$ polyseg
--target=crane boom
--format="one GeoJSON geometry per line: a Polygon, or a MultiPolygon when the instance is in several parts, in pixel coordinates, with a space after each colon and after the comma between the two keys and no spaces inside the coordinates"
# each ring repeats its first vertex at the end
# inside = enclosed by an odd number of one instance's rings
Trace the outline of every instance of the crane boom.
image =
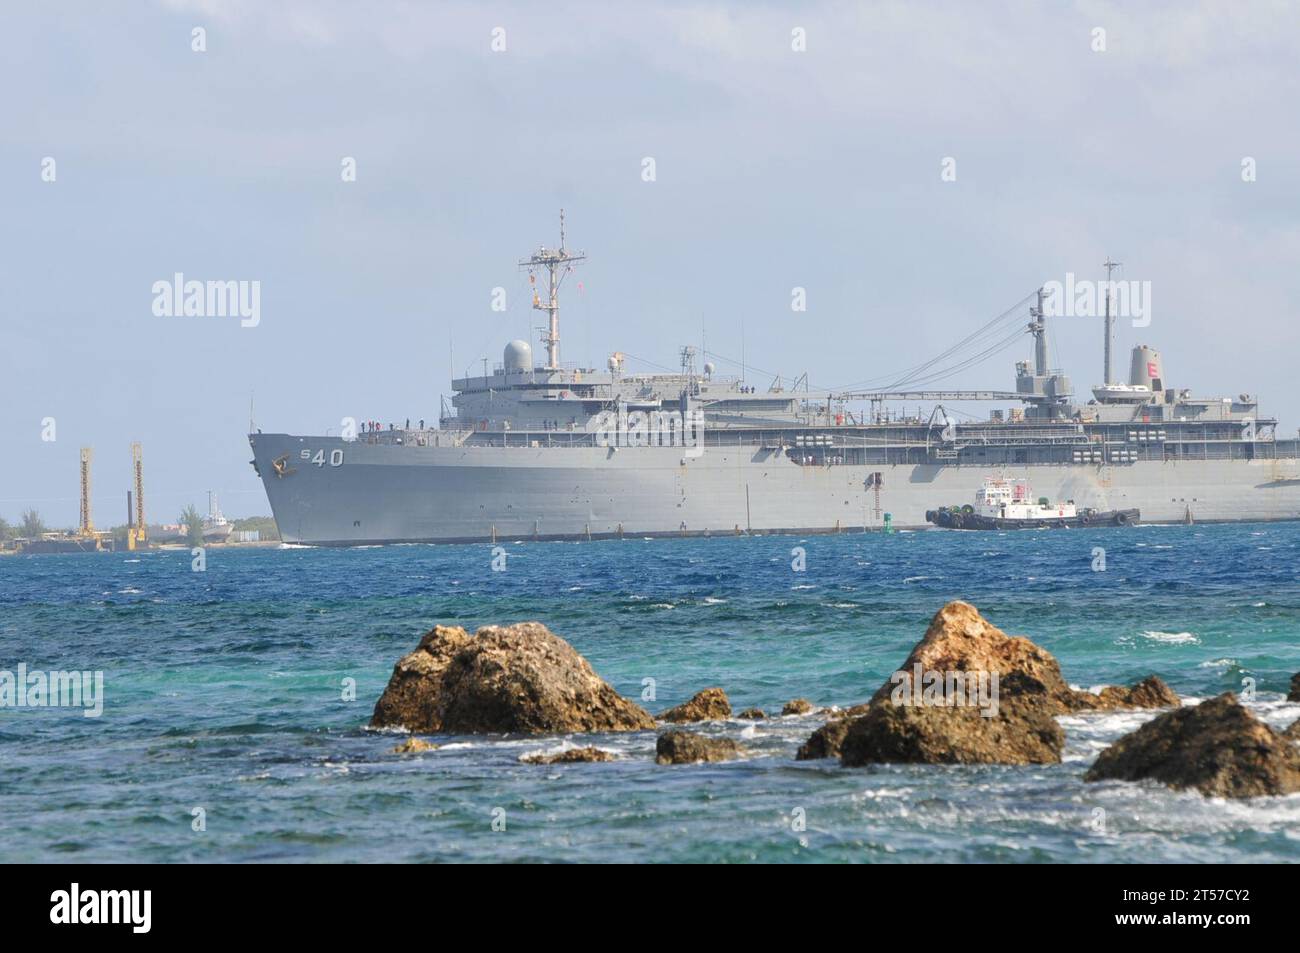
{"type": "Polygon", "coordinates": [[[848,401],[857,400],[867,400],[875,402],[895,400],[980,401],[1022,400],[1024,395],[1014,392],[983,390],[955,391],[935,391],[919,390],[913,391],[879,392],[851,392],[835,394],[835,399],[848,401]]]}

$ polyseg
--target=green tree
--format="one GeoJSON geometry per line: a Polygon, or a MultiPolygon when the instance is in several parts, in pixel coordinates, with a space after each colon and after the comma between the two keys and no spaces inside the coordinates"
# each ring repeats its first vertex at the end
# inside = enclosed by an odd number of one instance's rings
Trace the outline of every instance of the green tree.
{"type": "Polygon", "coordinates": [[[35,509],[27,509],[22,516],[22,536],[29,539],[38,538],[48,531],[39,514],[35,509]]]}
{"type": "Polygon", "coordinates": [[[6,540],[10,538],[13,532],[13,527],[2,517],[0,517],[0,541],[6,540]]]}
{"type": "Polygon", "coordinates": [[[194,505],[190,503],[179,517],[179,521],[186,529],[187,544],[192,547],[202,546],[203,540],[203,517],[194,505]]]}

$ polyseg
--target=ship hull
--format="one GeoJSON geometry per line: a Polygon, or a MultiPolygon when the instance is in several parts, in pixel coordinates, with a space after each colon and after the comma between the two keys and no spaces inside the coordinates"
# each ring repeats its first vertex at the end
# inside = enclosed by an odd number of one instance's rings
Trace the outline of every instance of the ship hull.
{"type": "MultiPolygon", "coordinates": [[[[409,446],[279,434],[251,435],[255,461],[284,542],[337,546],[408,542],[472,542],[505,539],[567,539],[755,533],[819,533],[927,527],[926,512],[942,500],[963,501],[986,479],[1005,475],[1006,467],[972,464],[800,465],[778,450],[755,447],[709,448],[691,459],[679,448],[409,446]],[[880,472],[879,495],[869,477],[880,472]]],[[[1300,460],[1285,459],[1141,461],[1125,465],[1051,464],[1016,466],[1015,471],[1044,495],[1100,511],[1139,509],[1144,523],[1300,520],[1300,460]]]]}

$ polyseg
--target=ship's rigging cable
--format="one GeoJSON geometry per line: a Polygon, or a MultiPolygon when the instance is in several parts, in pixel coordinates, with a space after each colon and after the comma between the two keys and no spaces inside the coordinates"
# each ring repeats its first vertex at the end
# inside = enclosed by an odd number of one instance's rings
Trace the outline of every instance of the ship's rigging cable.
{"type": "Polygon", "coordinates": [[[1037,295],[1036,289],[965,337],[934,357],[903,372],[846,385],[834,390],[852,390],[867,389],[881,381],[891,381],[876,389],[885,390],[897,390],[908,386],[944,379],[987,359],[1017,340],[1024,331],[1025,308],[1037,295]],[[982,339],[1005,334],[1008,327],[1015,327],[1014,333],[998,339],[994,345],[987,347],[976,355],[951,366],[941,368],[927,374],[936,365],[971,346],[983,343],[982,339]]]}
{"type": "Polygon", "coordinates": [[[955,364],[941,368],[930,374],[920,377],[910,377],[883,389],[888,390],[900,389],[905,386],[915,386],[935,383],[949,378],[969,368],[982,363],[998,353],[1009,348],[1020,340],[1025,332],[1023,328],[1017,328],[1008,335],[981,351],[955,364]]]}

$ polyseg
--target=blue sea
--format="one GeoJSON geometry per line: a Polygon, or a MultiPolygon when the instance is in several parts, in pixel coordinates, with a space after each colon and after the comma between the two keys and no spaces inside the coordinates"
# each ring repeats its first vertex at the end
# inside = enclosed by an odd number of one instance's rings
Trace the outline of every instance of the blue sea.
{"type": "Polygon", "coordinates": [[[97,719],[70,708],[0,707],[0,861],[26,861],[1101,862],[1300,861],[1300,796],[1229,803],[1143,784],[1083,784],[1082,775],[1099,750],[1149,717],[1149,712],[1065,717],[1065,763],[1046,767],[883,766],[848,770],[831,761],[796,762],[793,754],[825,714],[712,724],[701,729],[738,738],[749,755],[731,763],[666,767],[654,763],[654,732],[573,737],[433,737],[440,748],[411,756],[391,752],[404,735],[365,727],[394,665],[435,622],[467,626],[538,619],[572,643],[615,688],[656,713],[713,684],[725,688],[736,710],[755,705],[774,713],[795,696],[826,706],[861,703],[899,666],[942,603],[966,598],[1006,631],[1028,636],[1055,654],[1075,686],[1129,683],[1154,672],[1193,701],[1254,683],[1256,714],[1280,728],[1300,717],[1300,705],[1283,701],[1290,674],[1300,670],[1300,524],[1260,524],[994,534],[943,532],[543,543],[505,541],[506,571],[493,571],[491,546],[399,546],[340,550],[211,548],[199,573],[187,551],[0,558],[0,670],[103,670],[105,708],[97,719]],[[620,755],[613,763],[542,766],[520,763],[525,754],[593,743],[620,755]],[[792,570],[796,547],[805,551],[806,570],[792,570]]]}

